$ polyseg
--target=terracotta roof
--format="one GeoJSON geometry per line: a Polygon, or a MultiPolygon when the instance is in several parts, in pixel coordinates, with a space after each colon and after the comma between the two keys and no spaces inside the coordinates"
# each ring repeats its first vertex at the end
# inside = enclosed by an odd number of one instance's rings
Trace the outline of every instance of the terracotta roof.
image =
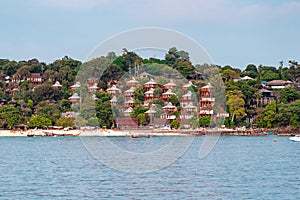
{"type": "Polygon", "coordinates": [[[120,91],[120,89],[115,86],[117,85],[114,85],[110,88],[106,90],[109,91],[120,91]]]}
{"type": "Polygon", "coordinates": [[[174,80],[169,80],[171,81],[163,86],[170,87],[175,87],[177,85],[172,81],[174,80]]]}
{"type": "Polygon", "coordinates": [[[80,82],[77,82],[73,85],[69,87],[73,88],[80,88],[81,86],[80,82]]]}
{"type": "Polygon", "coordinates": [[[192,96],[192,92],[190,91],[189,91],[185,94],[181,96],[184,97],[191,97],[192,96]]]}
{"type": "Polygon", "coordinates": [[[271,80],[273,81],[268,81],[266,84],[266,85],[271,86],[282,86],[287,84],[291,84],[293,82],[281,80],[271,80]]]}
{"type": "Polygon", "coordinates": [[[130,107],[123,112],[125,113],[129,113],[133,112],[133,109],[130,107]]]}
{"type": "Polygon", "coordinates": [[[150,94],[154,93],[154,89],[152,88],[148,91],[144,93],[146,94],[150,94]]]}
{"type": "Polygon", "coordinates": [[[259,92],[262,93],[272,93],[272,91],[265,89],[260,89],[259,92]]]}
{"type": "Polygon", "coordinates": [[[95,83],[94,82],[93,86],[89,87],[89,89],[98,89],[98,86],[97,85],[99,84],[95,83]]]}
{"type": "Polygon", "coordinates": [[[197,107],[195,106],[191,103],[189,104],[185,107],[183,108],[191,108],[192,109],[197,107]]]}
{"type": "Polygon", "coordinates": [[[169,90],[161,95],[176,95],[174,92],[173,93],[171,89],[167,89],[169,90]]]}
{"type": "Polygon", "coordinates": [[[117,98],[115,96],[109,101],[112,103],[117,103],[117,98]]]}
{"type": "Polygon", "coordinates": [[[67,99],[80,99],[81,97],[76,93],[75,93],[70,97],[67,99]]]}
{"type": "Polygon", "coordinates": [[[182,86],[182,87],[187,88],[194,85],[193,84],[190,80],[188,83],[182,86]]]}
{"type": "Polygon", "coordinates": [[[135,81],[137,80],[133,77],[132,76],[131,80],[130,80],[125,83],[138,83],[138,81],[135,81]]]}
{"type": "Polygon", "coordinates": [[[175,108],[174,104],[173,106],[171,102],[170,103],[169,101],[167,105],[163,107],[163,109],[168,108],[175,108]]]}
{"type": "Polygon", "coordinates": [[[150,109],[148,110],[144,113],[151,114],[157,113],[156,112],[156,110],[150,109]]]}
{"type": "Polygon", "coordinates": [[[135,88],[133,87],[131,87],[131,88],[125,91],[124,93],[130,93],[135,92],[135,88]]]}
{"type": "Polygon", "coordinates": [[[209,83],[205,86],[201,88],[206,88],[209,89],[214,87],[210,84],[212,83],[209,83]]]}
{"type": "Polygon", "coordinates": [[[158,84],[152,79],[149,80],[151,81],[146,82],[144,85],[154,84],[158,84]]]}
{"type": "Polygon", "coordinates": [[[56,81],[54,85],[51,86],[53,87],[62,87],[62,86],[59,81],[56,81]]]}
{"type": "Polygon", "coordinates": [[[135,103],[133,99],[130,99],[126,101],[125,100],[124,104],[131,104],[135,103]]]}
{"type": "Polygon", "coordinates": [[[248,76],[245,76],[240,79],[242,80],[253,80],[253,78],[248,76]]]}
{"type": "Polygon", "coordinates": [[[40,73],[31,73],[31,78],[41,78],[41,77],[40,73]]]}

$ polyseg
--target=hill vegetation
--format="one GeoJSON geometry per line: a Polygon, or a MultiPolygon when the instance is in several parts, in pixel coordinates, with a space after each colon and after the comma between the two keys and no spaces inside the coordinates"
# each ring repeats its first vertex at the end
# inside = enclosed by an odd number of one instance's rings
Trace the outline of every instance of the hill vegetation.
{"type": "MultiPolygon", "coordinates": [[[[121,78],[125,74],[134,75],[136,66],[146,69],[154,75],[171,74],[176,71],[199,87],[206,84],[201,75],[203,69],[211,67],[210,65],[194,65],[190,60],[188,52],[172,47],[166,54],[164,59],[151,58],[147,59],[141,57],[134,52],[130,52],[125,49],[122,55],[118,56],[113,52],[85,63],[66,57],[47,64],[36,59],[25,61],[14,61],[6,59],[0,59],[0,128],[13,128],[17,125],[24,124],[34,127],[40,127],[52,125],[66,126],[81,125],[97,125],[111,127],[115,125],[110,104],[111,96],[104,92],[112,82],[121,78]],[[85,116],[76,120],[61,115],[73,110],[68,99],[72,94],[69,87],[88,76],[98,79],[97,86],[103,90],[96,92],[95,110],[91,111],[87,108],[82,108],[80,115],[85,116]],[[61,89],[56,89],[52,86],[57,80],[61,85],[61,89]],[[97,70],[104,66],[102,71],[97,70]]],[[[250,64],[243,70],[228,65],[224,66],[215,66],[219,71],[224,82],[226,97],[226,111],[230,114],[224,123],[228,127],[243,126],[274,127],[290,126],[295,128],[300,127],[300,95],[299,91],[300,75],[300,66],[296,61],[291,61],[288,66],[257,66],[250,64]],[[284,84],[280,89],[267,84],[275,80],[282,80],[284,84]],[[247,76],[247,79],[240,79],[247,76]]],[[[146,111],[141,105],[133,110],[136,116],[146,111]]],[[[141,89],[136,91],[135,100],[142,101],[141,89]]]]}

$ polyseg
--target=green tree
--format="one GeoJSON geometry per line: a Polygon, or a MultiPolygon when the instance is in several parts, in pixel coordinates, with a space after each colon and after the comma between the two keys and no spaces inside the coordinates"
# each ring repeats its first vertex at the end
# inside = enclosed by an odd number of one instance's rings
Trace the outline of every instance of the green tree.
{"type": "Polygon", "coordinates": [[[153,93],[154,96],[159,98],[162,94],[163,92],[164,91],[160,88],[156,88],[153,93]]]}
{"type": "Polygon", "coordinates": [[[7,128],[11,129],[12,128],[17,124],[21,122],[22,122],[21,110],[20,107],[15,107],[11,105],[5,105],[0,107],[0,119],[1,127],[3,128],[7,128]]]}
{"type": "Polygon", "coordinates": [[[42,128],[46,126],[51,126],[52,124],[51,120],[45,117],[36,115],[32,115],[31,119],[30,117],[29,126],[31,127],[35,127],[42,128]]]}
{"type": "Polygon", "coordinates": [[[245,101],[244,101],[242,92],[239,90],[236,90],[232,91],[228,91],[226,95],[227,97],[227,103],[229,110],[231,118],[232,123],[235,119],[238,120],[245,116],[246,116],[245,110],[244,105],[245,107],[245,101]]]}
{"type": "Polygon", "coordinates": [[[172,113],[178,118],[180,116],[181,112],[177,110],[172,113]]]}
{"type": "Polygon", "coordinates": [[[84,118],[80,117],[76,118],[74,121],[76,126],[81,127],[86,126],[87,122],[84,118]]]}
{"type": "Polygon", "coordinates": [[[173,94],[173,95],[170,96],[168,100],[170,102],[175,106],[179,106],[180,104],[180,103],[177,96],[173,94]]]}
{"type": "Polygon", "coordinates": [[[60,103],[60,109],[63,113],[64,112],[70,111],[71,107],[71,106],[70,102],[66,99],[62,99],[60,103]]]}
{"type": "Polygon", "coordinates": [[[245,70],[245,75],[249,76],[253,78],[256,78],[258,74],[258,72],[257,68],[254,64],[251,64],[247,65],[247,66],[245,70]]]}
{"type": "Polygon", "coordinates": [[[18,69],[17,73],[18,73],[21,79],[25,79],[25,80],[30,77],[31,73],[30,74],[31,67],[29,66],[25,66],[27,65],[24,66],[19,69],[18,69]]]}
{"type": "Polygon", "coordinates": [[[61,126],[65,128],[66,127],[73,127],[75,124],[74,119],[70,117],[59,117],[61,118],[57,119],[56,124],[57,126],[61,126]]]}
{"type": "Polygon", "coordinates": [[[293,102],[288,104],[278,104],[277,110],[278,109],[277,113],[275,117],[275,121],[273,123],[274,125],[283,126],[291,126],[295,128],[299,127],[300,125],[300,100],[297,100],[293,102]]]}
{"type": "Polygon", "coordinates": [[[141,105],[137,105],[139,106],[136,106],[133,108],[133,112],[129,115],[133,118],[139,117],[137,116],[140,114],[144,114],[148,109],[141,105]]]}
{"type": "Polygon", "coordinates": [[[202,127],[208,127],[211,123],[212,120],[210,116],[203,116],[199,118],[199,125],[202,127]]]}
{"type": "Polygon", "coordinates": [[[195,114],[190,118],[189,123],[189,125],[194,128],[198,128],[199,126],[199,119],[197,115],[195,114]]]}
{"type": "Polygon", "coordinates": [[[266,71],[262,77],[262,79],[266,81],[277,80],[279,79],[279,74],[274,72],[275,71],[269,70],[267,72],[266,71]]]}
{"type": "MultiPolygon", "coordinates": [[[[91,95],[87,96],[86,96],[83,101],[80,109],[80,117],[85,118],[83,119],[87,120],[93,117],[96,117],[95,102],[91,95]]],[[[106,99],[107,98],[103,96],[101,97],[105,98],[105,103],[106,101],[107,103],[108,99],[106,99]]],[[[103,98],[102,100],[104,100],[103,98]]],[[[110,109],[110,106],[109,107],[110,109]]]]}
{"type": "Polygon", "coordinates": [[[43,101],[38,104],[37,107],[36,111],[39,116],[47,118],[51,120],[52,124],[55,124],[56,120],[59,119],[60,115],[60,112],[56,104],[53,104],[48,101],[43,101]]]}
{"type": "Polygon", "coordinates": [[[27,107],[31,109],[33,106],[33,102],[30,98],[27,103],[27,107]]]}
{"type": "Polygon", "coordinates": [[[292,87],[287,87],[289,88],[284,88],[280,90],[280,102],[285,103],[286,103],[296,100],[300,98],[300,96],[299,92],[297,92],[296,88],[292,87]]]}
{"type": "Polygon", "coordinates": [[[144,92],[142,87],[141,86],[136,88],[134,93],[135,97],[135,99],[141,101],[139,102],[144,102],[144,92]]]}
{"type": "Polygon", "coordinates": [[[225,82],[233,80],[235,78],[239,77],[239,76],[235,71],[230,69],[225,69],[227,70],[222,71],[221,76],[222,74],[222,77],[225,82]]]}
{"type": "Polygon", "coordinates": [[[46,84],[45,83],[40,85],[39,85],[34,88],[33,99],[32,97],[33,102],[37,104],[42,101],[49,101],[51,100],[58,101],[62,99],[63,91],[59,90],[55,90],[50,86],[52,85],[46,84]]]}
{"type": "Polygon", "coordinates": [[[90,126],[95,126],[93,127],[99,126],[99,121],[97,117],[92,117],[87,120],[87,125],[90,126]]]}
{"type": "Polygon", "coordinates": [[[101,93],[96,96],[99,98],[96,102],[95,107],[96,115],[99,121],[99,125],[102,127],[106,126],[107,128],[111,128],[114,124],[114,118],[111,106],[111,103],[108,101],[111,99],[111,95],[106,93],[101,93]]]}
{"type": "Polygon", "coordinates": [[[141,113],[137,115],[138,120],[138,124],[141,125],[144,123],[145,119],[146,119],[145,114],[141,113]]]}
{"type": "Polygon", "coordinates": [[[173,120],[170,125],[172,129],[178,129],[181,125],[181,123],[179,121],[175,120],[173,120]]]}
{"type": "Polygon", "coordinates": [[[101,76],[101,80],[105,81],[107,83],[111,81],[112,80],[119,80],[125,73],[126,72],[122,70],[122,68],[115,64],[112,64],[108,66],[103,73],[102,78],[101,76]]]}
{"type": "Polygon", "coordinates": [[[266,107],[261,116],[259,122],[259,126],[262,127],[270,128],[274,126],[273,122],[276,120],[276,102],[277,101],[273,100],[269,102],[269,103],[266,107]]]}

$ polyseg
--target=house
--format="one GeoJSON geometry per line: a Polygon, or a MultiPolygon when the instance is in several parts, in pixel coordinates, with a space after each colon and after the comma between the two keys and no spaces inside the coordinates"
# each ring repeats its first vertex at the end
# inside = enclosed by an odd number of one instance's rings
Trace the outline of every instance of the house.
{"type": "Polygon", "coordinates": [[[211,93],[212,93],[213,86],[209,83],[205,86],[200,88],[199,90],[200,96],[199,105],[200,109],[199,112],[199,116],[212,116],[213,114],[213,108],[212,110],[215,100],[215,98],[213,98],[211,93]]]}
{"type": "Polygon", "coordinates": [[[182,79],[183,77],[181,74],[177,73],[166,73],[168,74],[164,74],[163,76],[168,79],[182,79]]]}
{"type": "Polygon", "coordinates": [[[133,87],[129,88],[131,89],[126,90],[123,94],[124,98],[127,99],[134,98],[135,88],[133,87]]]}
{"type": "Polygon", "coordinates": [[[262,105],[262,106],[266,105],[271,101],[276,99],[276,98],[273,93],[272,91],[265,89],[261,89],[258,91],[261,95],[261,97],[257,98],[256,98],[255,102],[256,100],[257,105],[262,105]]]}
{"type": "Polygon", "coordinates": [[[182,95],[180,102],[181,103],[181,107],[184,107],[188,105],[193,102],[192,97],[192,92],[190,91],[189,90],[186,94],[182,95]]]}
{"type": "Polygon", "coordinates": [[[144,102],[148,102],[146,103],[151,102],[152,102],[158,99],[154,94],[154,89],[152,88],[150,88],[150,90],[144,93],[144,102]]]}
{"type": "Polygon", "coordinates": [[[124,112],[124,116],[129,117],[131,116],[129,115],[133,112],[133,108],[131,107],[129,107],[125,110],[124,110],[123,114],[124,112]]]}
{"type": "Polygon", "coordinates": [[[150,74],[146,72],[144,72],[140,74],[139,77],[151,79],[153,79],[153,76],[150,74]]]}
{"type": "Polygon", "coordinates": [[[290,81],[280,80],[274,80],[266,82],[266,86],[271,88],[274,89],[282,89],[287,87],[291,87],[293,84],[294,83],[290,81]]]}
{"type": "Polygon", "coordinates": [[[121,118],[117,117],[116,119],[115,117],[116,125],[117,128],[122,130],[123,129],[137,129],[138,127],[138,119],[136,118],[125,117],[121,118]]]}
{"type": "Polygon", "coordinates": [[[21,81],[21,77],[17,71],[12,77],[11,80],[11,82],[15,83],[19,83],[21,81]]]}
{"type": "Polygon", "coordinates": [[[117,100],[116,96],[113,96],[111,100],[110,101],[111,105],[116,105],[117,104],[117,100]]]}
{"type": "Polygon", "coordinates": [[[189,89],[188,88],[192,87],[193,85],[195,88],[195,84],[194,86],[193,84],[190,80],[188,83],[182,86],[182,91],[185,92],[189,89]]]}
{"type": "Polygon", "coordinates": [[[97,101],[99,98],[95,95],[97,94],[93,94],[92,97],[94,101],[97,101]]]}
{"type": "Polygon", "coordinates": [[[29,78],[27,78],[27,81],[30,81],[34,83],[42,83],[43,81],[43,79],[40,73],[31,73],[29,78]]]}
{"type": "Polygon", "coordinates": [[[174,113],[177,109],[177,107],[171,104],[173,103],[169,102],[166,106],[162,107],[163,111],[163,112],[160,116],[161,119],[165,119],[166,121],[165,125],[168,124],[170,124],[175,118],[176,120],[176,115],[175,117],[174,113]]]}
{"type": "Polygon", "coordinates": [[[172,93],[172,89],[168,89],[168,91],[163,93],[161,96],[161,98],[163,102],[167,102],[169,98],[173,95],[177,96],[176,95],[173,91],[172,93]]]}
{"type": "Polygon", "coordinates": [[[113,96],[117,96],[116,95],[121,93],[121,90],[120,89],[115,86],[117,85],[112,85],[112,87],[107,89],[107,92],[113,96]]]}
{"type": "Polygon", "coordinates": [[[74,118],[75,119],[79,117],[80,115],[80,113],[78,112],[64,112],[66,113],[62,113],[61,116],[63,117],[74,118]]]}
{"type": "Polygon", "coordinates": [[[93,84],[98,82],[98,79],[94,78],[89,78],[89,80],[88,78],[86,82],[88,86],[88,87],[93,86],[93,84]]]}
{"type": "Polygon", "coordinates": [[[59,81],[57,81],[51,86],[55,89],[58,89],[62,87],[62,86],[59,81]]]}
{"type": "Polygon", "coordinates": [[[13,82],[9,84],[5,91],[5,92],[7,95],[14,94],[14,93],[19,91],[19,83],[13,82]]]}
{"type": "Polygon", "coordinates": [[[240,81],[244,81],[255,80],[253,78],[248,76],[243,76],[245,77],[241,77],[240,80],[240,81]]]}
{"type": "Polygon", "coordinates": [[[133,76],[131,79],[131,80],[128,81],[124,84],[127,86],[132,87],[136,87],[137,86],[139,82],[137,81],[136,80],[133,76]]]}
{"type": "Polygon", "coordinates": [[[131,99],[127,100],[123,103],[123,107],[125,108],[134,107],[135,105],[135,103],[132,97],[131,99]]]}
{"type": "Polygon", "coordinates": [[[95,83],[97,82],[93,83],[93,85],[89,87],[88,88],[88,92],[90,93],[96,91],[97,91],[98,87],[97,85],[99,84],[95,83]]]}
{"type": "Polygon", "coordinates": [[[195,106],[191,103],[186,106],[181,108],[181,112],[180,119],[189,119],[193,117],[195,115],[197,115],[197,107],[195,106]]]}
{"type": "Polygon", "coordinates": [[[153,80],[153,79],[149,79],[151,80],[147,82],[143,85],[143,89],[149,91],[147,90],[154,89],[159,85],[153,80]]]}
{"type": "Polygon", "coordinates": [[[171,81],[166,84],[162,86],[162,87],[163,92],[167,92],[169,89],[173,89],[177,86],[176,85],[173,81],[174,80],[169,80],[171,81]]]}
{"type": "Polygon", "coordinates": [[[81,99],[81,97],[76,93],[75,93],[70,97],[69,96],[68,101],[73,104],[75,104],[80,103],[81,99]]]}
{"type": "Polygon", "coordinates": [[[79,89],[81,86],[80,82],[76,82],[75,84],[69,87],[69,91],[71,92],[75,89],[79,89]]]}

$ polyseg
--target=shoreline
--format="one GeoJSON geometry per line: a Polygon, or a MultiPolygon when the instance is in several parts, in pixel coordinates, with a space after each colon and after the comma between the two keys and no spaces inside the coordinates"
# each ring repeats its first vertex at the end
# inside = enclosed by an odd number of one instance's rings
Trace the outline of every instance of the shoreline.
{"type": "Polygon", "coordinates": [[[25,137],[48,136],[56,136],[60,137],[65,136],[79,136],[84,137],[88,136],[111,137],[117,136],[118,137],[129,137],[134,135],[138,135],[159,136],[203,136],[207,135],[236,136],[265,136],[269,135],[284,136],[291,136],[299,134],[298,131],[280,131],[273,129],[266,130],[260,129],[255,130],[251,129],[205,129],[202,128],[198,129],[189,129],[173,130],[151,129],[143,129],[121,130],[102,129],[88,130],[54,130],[34,129],[30,129],[25,131],[21,130],[0,130],[0,137],[25,137]]]}

